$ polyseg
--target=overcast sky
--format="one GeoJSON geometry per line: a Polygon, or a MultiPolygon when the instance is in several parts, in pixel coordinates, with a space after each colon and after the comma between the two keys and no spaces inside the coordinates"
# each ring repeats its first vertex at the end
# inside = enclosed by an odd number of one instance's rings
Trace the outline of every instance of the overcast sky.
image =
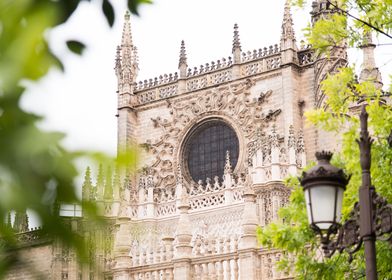
{"type": "MultiPolygon", "coordinates": [[[[43,80],[29,88],[22,101],[22,107],[46,117],[40,125],[46,129],[62,131],[68,134],[64,144],[71,149],[100,150],[114,155],[116,150],[116,79],[113,68],[116,46],[120,44],[125,6],[117,2],[116,10],[118,15],[113,29],[109,28],[100,10],[100,0],[90,2],[84,1],[66,24],[48,32],[51,48],[61,59],[65,66],[65,74],[53,69],[43,80]],[[81,40],[88,46],[82,57],[74,55],[66,48],[65,41],[69,39],[81,40]]],[[[196,66],[231,55],[233,27],[234,23],[238,23],[243,52],[279,43],[284,4],[283,0],[154,0],[154,4],[141,7],[140,17],[131,16],[133,40],[139,51],[139,76],[137,80],[142,80],[177,71],[180,41],[185,39],[189,66],[196,66]]],[[[294,10],[293,15],[297,39],[297,43],[303,38],[301,30],[305,27],[310,19],[309,10],[303,11],[294,10]]],[[[383,72],[391,63],[392,54],[389,47],[379,47],[377,61],[383,72]]],[[[362,58],[357,56],[352,62],[359,65],[362,58]]]]}

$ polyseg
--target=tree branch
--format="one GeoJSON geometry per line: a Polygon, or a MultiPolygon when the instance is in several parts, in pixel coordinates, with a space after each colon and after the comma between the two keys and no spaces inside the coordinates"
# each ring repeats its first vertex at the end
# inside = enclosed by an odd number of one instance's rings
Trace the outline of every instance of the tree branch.
{"type": "Polygon", "coordinates": [[[370,23],[367,22],[356,17],[348,12],[349,11],[344,10],[335,4],[333,3],[329,0],[327,0],[328,3],[343,13],[352,18],[375,30],[380,33],[386,36],[391,39],[392,39],[392,36],[380,29],[370,23]]]}

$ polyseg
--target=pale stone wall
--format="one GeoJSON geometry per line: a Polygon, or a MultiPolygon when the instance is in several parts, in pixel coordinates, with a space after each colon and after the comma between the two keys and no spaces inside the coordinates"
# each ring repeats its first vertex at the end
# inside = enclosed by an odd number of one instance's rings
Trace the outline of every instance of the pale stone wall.
{"type": "Polygon", "coordinates": [[[52,263],[53,259],[52,244],[37,245],[39,246],[26,247],[19,250],[18,253],[20,260],[19,262],[12,266],[10,271],[5,278],[11,280],[18,280],[22,279],[26,280],[47,279],[52,279],[52,263]]]}

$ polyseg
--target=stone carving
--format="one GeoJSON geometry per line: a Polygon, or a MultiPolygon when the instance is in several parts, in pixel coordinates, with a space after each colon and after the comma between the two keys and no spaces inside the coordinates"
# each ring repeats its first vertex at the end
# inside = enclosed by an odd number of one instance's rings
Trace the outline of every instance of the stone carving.
{"type": "MultiPolygon", "coordinates": [[[[173,167],[173,163],[177,160],[174,156],[178,151],[179,142],[184,135],[185,131],[201,117],[222,115],[231,119],[242,131],[245,137],[249,138],[260,124],[267,125],[270,121],[274,121],[279,114],[280,110],[265,112],[262,108],[262,103],[249,99],[250,89],[254,83],[251,79],[208,90],[194,98],[185,100],[178,100],[168,103],[172,117],[169,119],[161,119],[160,117],[152,119],[155,128],[163,130],[163,136],[157,141],[151,144],[151,151],[155,159],[152,165],[156,186],[169,186],[174,185],[175,179],[173,167]]],[[[264,97],[266,100],[271,93],[264,97]]]]}

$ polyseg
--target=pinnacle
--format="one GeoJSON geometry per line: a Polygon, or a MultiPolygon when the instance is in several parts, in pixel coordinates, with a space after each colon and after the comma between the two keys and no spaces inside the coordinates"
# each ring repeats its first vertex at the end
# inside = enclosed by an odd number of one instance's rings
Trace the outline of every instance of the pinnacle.
{"type": "Polygon", "coordinates": [[[183,65],[187,66],[187,61],[186,52],[185,43],[183,39],[181,42],[180,54],[179,61],[179,68],[182,64],[183,65]]]}
{"type": "Polygon", "coordinates": [[[293,22],[290,10],[290,0],[286,0],[284,8],[284,13],[282,25],[282,31],[281,38],[284,39],[290,39],[294,40],[295,39],[295,35],[293,27],[293,22]]]}
{"type": "Polygon", "coordinates": [[[129,21],[130,19],[130,13],[128,9],[125,13],[124,17],[125,21],[129,21]]]}
{"type": "Polygon", "coordinates": [[[232,168],[230,160],[230,153],[227,149],[226,153],[226,157],[224,170],[224,174],[231,174],[232,172],[232,168]]]}
{"type": "Polygon", "coordinates": [[[365,32],[363,40],[363,44],[361,48],[363,52],[363,62],[361,72],[359,78],[360,81],[371,81],[375,83],[376,88],[381,89],[383,85],[382,80],[381,74],[379,70],[376,65],[374,54],[375,45],[373,44],[372,37],[372,32],[365,32]]]}
{"type": "Polygon", "coordinates": [[[130,19],[130,15],[129,11],[127,11],[124,17],[125,18],[124,27],[123,25],[122,41],[121,45],[124,46],[131,46],[133,45],[132,41],[132,37],[130,19]]]}
{"type": "Polygon", "coordinates": [[[239,36],[238,25],[236,22],[234,25],[233,45],[232,53],[233,52],[234,54],[235,50],[241,50],[241,45],[239,36]]]}

